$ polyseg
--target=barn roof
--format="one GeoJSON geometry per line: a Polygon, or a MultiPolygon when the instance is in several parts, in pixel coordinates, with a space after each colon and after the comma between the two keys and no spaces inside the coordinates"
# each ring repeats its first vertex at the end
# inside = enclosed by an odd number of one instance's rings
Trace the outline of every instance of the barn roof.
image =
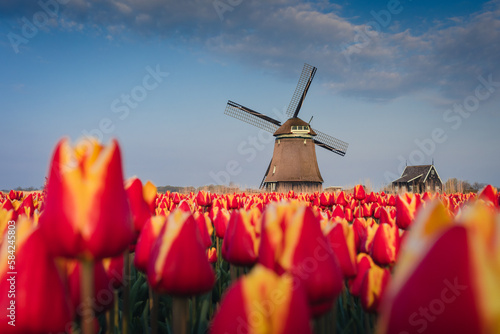
{"type": "MultiPolygon", "coordinates": [[[[290,118],[276,130],[273,135],[275,136],[287,134],[292,134],[291,130],[292,126],[309,126],[309,124],[297,117],[293,118],[290,118]]],[[[310,128],[309,135],[314,136],[317,134],[310,128]]]]}
{"type": "Polygon", "coordinates": [[[422,181],[425,182],[430,171],[434,166],[432,165],[420,165],[416,166],[406,166],[406,167],[402,174],[400,178],[392,182],[395,183],[407,183],[413,181],[422,177],[422,181]]]}

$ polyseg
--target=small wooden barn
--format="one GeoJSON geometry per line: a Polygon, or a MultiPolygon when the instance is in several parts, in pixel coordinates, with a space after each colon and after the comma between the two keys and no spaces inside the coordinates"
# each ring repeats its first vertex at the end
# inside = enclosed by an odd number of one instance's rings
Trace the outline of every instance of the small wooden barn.
{"type": "Polygon", "coordinates": [[[416,166],[406,166],[400,178],[392,182],[392,185],[397,192],[401,191],[405,191],[417,193],[428,192],[426,191],[433,192],[442,191],[443,187],[443,184],[434,165],[420,165],[416,166]]]}

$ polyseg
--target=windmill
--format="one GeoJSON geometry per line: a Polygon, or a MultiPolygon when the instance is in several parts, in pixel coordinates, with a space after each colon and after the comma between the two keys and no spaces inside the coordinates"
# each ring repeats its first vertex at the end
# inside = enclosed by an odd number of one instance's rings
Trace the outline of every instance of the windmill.
{"type": "Polygon", "coordinates": [[[260,187],[270,191],[277,191],[281,192],[290,190],[299,191],[319,191],[322,187],[323,179],[320,173],[315,152],[315,145],[321,147],[339,155],[344,156],[348,147],[347,143],[314,129],[309,124],[297,117],[317,69],[309,64],[304,64],[300,78],[292,99],[285,114],[290,118],[284,123],[231,101],[227,103],[225,114],[246,122],[271,133],[276,137],[275,142],[273,156],[262,181],[260,187]]]}

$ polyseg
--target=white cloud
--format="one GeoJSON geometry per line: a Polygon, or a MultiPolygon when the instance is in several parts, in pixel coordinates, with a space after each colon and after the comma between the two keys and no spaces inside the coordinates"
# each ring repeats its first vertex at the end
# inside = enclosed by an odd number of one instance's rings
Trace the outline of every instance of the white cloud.
{"type": "MultiPolygon", "coordinates": [[[[327,1],[305,2],[294,0],[273,0],[264,2],[244,1],[238,4],[225,1],[231,8],[225,12],[221,20],[211,1],[196,0],[186,1],[162,0],[105,0],[97,2],[88,0],[73,0],[59,8],[63,16],[59,29],[70,30],[94,29],[108,39],[130,38],[130,31],[148,36],[159,36],[173,39],[180,43],[201,45],[221,59],[237,59],[252,66],[267,67],[285,75],[293,75],[302,62],[311,63],[319,68],[327,86],[342,94],[377,100],[390,99],[428,89],[439,89],[446,98],[458,97],[469,92],[479,74],[487,75],[491,73],[500,77],[500,66],[497,60],[500,49],[500,0],[487,2],[481,11],[462,17],[445,17],[428,25],[427,32],[416,34],[401,21],[394,22],[377,32],[371,31],[367,24],[355,24],[352,18],[342,17],[342,8],[327,1]]],[[[41,10],[32,1],[20,0],[12,4],[0,4],[4,16],[18,17],[41,10]]]]}

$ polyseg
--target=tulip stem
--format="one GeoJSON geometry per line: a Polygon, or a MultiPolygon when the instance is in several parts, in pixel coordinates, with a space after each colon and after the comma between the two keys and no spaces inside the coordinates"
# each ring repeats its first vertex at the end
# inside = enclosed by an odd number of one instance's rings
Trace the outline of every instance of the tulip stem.
{"type": "Polygon", "coordinates": [[[180,297],[173,297],[173,302],[172,306],[173,310],[173,315],[172,320],[173,330],[172,332],[176,334],[188,334],[188,323],[189,303],[189,299],[180,297]]]}
{"type": "Polygon", "coordinates": [[[115,288],[113,291],[113,305],[106,314],[107,328],[107,333],[114,334],[116,330],[115,330],[119,325],[118,326],[119,320],[119,309],[118,292],[115,288]]]}
{"type": "Polygon", "coordinates": [[[81,261],[81,291],[82,309],[82,313],[81,326],[83,334],[94,334],[94,312],[92,302],[93,297],[94,293],[94,261],[92,260],[85,259],[81,261]]]}
{"type": "Polygon", "coordinates": [[[114,303],[113,305],[106,313],[106,319],[107,323],[106,332],[112,334],[114,334],[115,330],[114,325],[114,321],[115,315],[114,317],[115,311],[114,303]]]}
{"type": "Polygon", "coordinates": [[[331,327],[331,328],[326,329],[328,330],[327,333],[329,333],[336,334],[337,320],[337,304],[335,301],[332,309],[329,314],[328,321],[331,327]]]}
{"type": "Polygon", "coordinates": [[[157,334],[158,332],[158,305],[159,301],[158,294],[149,287],[149,293],[150,303],[149,301],[150,314],[151,334],[157,334]]]}
{"type": "Polygon", "coordinates": [[[191,322],[191,326],[194,327],[197,319],[195,318],[197,317],[196,312],[196,304],[197,306],[196,300],[196,296],[193,296],[191,302],[191,316],[190,314],[191,322]]]}
{"type": "Polygon", "coordinates": [[[372,333],[370,322],[369,316],[365,314],[364,320],[365,322],[365,333],[370,334],[372,333]]]}
{"type": "MultiPolygon", "coordinates": [[[[122,334],[128,334],[129,319],[130,305],[130,284],[125,284],[123,292],[123,307],[122,314],[123,312],[122,321],[122,334]]],[[[130,267],[129,248],[124,253],[124,276],[123,274],[124,279],[130,279],[130,267]]]]}
{"type": "Polygon", "coordinates": [[[230,269],[230,273],[231,281],[232,282],[236,281],[238,277],[238,267],[234,265],[231,265],[230,269]]]}
{"type": "MultiPolygon", "coordinates": [[[[113,328],[119,328],[119,318],[120,314],[119,305],[119,292],[116,288],[114,291],[114,311],[113,328]]],[[[114,334],[114,332],[112,333],[114,334]]]]}
{"type": "Polygon", "coordinates": [[[219,294],[219,301],[220,301],[222,293],[222,268],[221,270],[222,264],[221,254],[220,245],[220,238],[218,237],[216,237],[216,242],[217,262],[217,270],[219,275],[218,276],[218,284],[219,290],[218,288],[219,294]]]}

